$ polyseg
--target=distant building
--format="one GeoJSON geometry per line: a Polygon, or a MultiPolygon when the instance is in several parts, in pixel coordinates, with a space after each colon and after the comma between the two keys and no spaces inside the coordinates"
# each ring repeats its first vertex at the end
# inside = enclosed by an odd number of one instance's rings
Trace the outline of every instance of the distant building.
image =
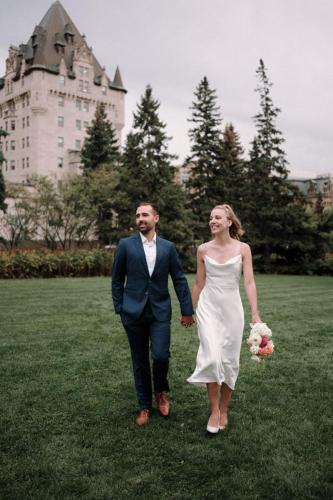
{"type": "Polygon", "coordinates": [[[36,26],[28,42],[17,47],[10,46],[9,55],[6,61],[6,75],[0,79],[0,127],[11,134],[3,139],[1,145],[6,160],[1,167],[6,181],[21,183],[31,174],[46,175],[57,181],[66,174],[79,172],[80,160],[80,151],[83,144],[87,128],[93,119],[97,102],[105,102],[105,111],[115,130],[119,144],[121,143],[121,133],[124,126],[124,97],[126,93],[118,66],[112,81],[106,74],[104,69],[96,59],[84,36],[77,29],[60,2],[56,1],[51,6],[38,26],[36,26]]]}
{"type": "Polygon", "coordinates": [[[189,179],[192,168],[196,165],[192,162],[189,162],[175,167],[175,182],[180,185],[185,185],[189,179]]]}
{"type": "Polygon", "coordinates": [[[302,193],[306,196],[313,207],[315,207],[319,196],[321,196],[324,209],[325,208],[333,208],[333,175],[323,175],[315,178],[307,179],[296,179],[291,178],[290,181],[298,187],[302,193]]]}

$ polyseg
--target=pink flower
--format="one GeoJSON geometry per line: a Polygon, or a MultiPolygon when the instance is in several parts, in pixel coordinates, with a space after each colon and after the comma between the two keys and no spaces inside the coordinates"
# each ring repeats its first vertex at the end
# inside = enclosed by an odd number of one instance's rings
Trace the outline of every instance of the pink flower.
{"type": "Polygon", "coordinates": [[[269,340],[270,339],[266,336],[262,336],[262,340],[259,347],[262,348],[266,347],[267,344],[269,340]]]}
{"type": "Polygon", "coordinates": [[[274,349],[272,342],[268,342],[266,346],[262,348],[260,348],[258,354],[261,356],[267,356],[273,353],[274,349]]]}

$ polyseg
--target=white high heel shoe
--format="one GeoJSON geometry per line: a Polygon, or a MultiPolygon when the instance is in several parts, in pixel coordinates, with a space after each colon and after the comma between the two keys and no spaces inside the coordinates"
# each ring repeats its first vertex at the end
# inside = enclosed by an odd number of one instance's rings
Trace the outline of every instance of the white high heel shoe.
{"type": "Polygon", "coordinates": [[[214,427],[209,425],[208,424],[206,428],[208,433],[214,434],[218,433],[221,428],[220,426],[218,427],[214,427]]]}
{"type": "Polygon", "coordinates": [[[208,433],[215,434],[219,432],[220,428],[220,426],[215,427],[208,424],[207,423],[207,427],[206,428],[208,433]]]}

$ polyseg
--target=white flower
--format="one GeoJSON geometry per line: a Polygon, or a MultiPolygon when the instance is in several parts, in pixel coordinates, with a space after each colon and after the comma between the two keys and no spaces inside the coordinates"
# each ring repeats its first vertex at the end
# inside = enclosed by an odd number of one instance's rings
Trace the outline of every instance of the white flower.
{"type": "Polygon", "coordinates": [[[250,335],[247,342],[249,346],[250,345],[260,346],[261,342],[262,342],[262,338],[260,334],[256,332],[251,331],[250,335]]]}
{"type": "Polygon", "coordinates": [[[251,353],[253,354],[257,354],[259,351],[259,346],[255,345],[251,345],[250,350],[251,353]]]}
{"type": "Polygon", "coordinates": [[[254,324],[250,324],[251,328],[250,336],[251,335],[256,333],[262,336],[265,336],[269,338],[272,336],[272,332],[268,326],[267,327],[266,323],[258,323],[254,324]]]}

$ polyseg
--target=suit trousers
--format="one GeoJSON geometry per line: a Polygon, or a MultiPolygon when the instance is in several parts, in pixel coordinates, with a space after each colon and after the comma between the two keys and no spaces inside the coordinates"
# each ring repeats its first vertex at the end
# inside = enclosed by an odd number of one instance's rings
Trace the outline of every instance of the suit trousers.
{"type": "Polygon", "coordinates": [[[125,314],[121,314],[122,323],[127,334],[131,352],[132,364],[137,397],[140,409],[151,409],[152,405],[152,382],[149,351],[151,351],[153,374],[153,386],[155,392],[169,391],[169,386],[167,378],[170,354],[170,321],[159,322],[154,316],[148,300],[142,314],[138,320],[134,320],[125,314]]]}

